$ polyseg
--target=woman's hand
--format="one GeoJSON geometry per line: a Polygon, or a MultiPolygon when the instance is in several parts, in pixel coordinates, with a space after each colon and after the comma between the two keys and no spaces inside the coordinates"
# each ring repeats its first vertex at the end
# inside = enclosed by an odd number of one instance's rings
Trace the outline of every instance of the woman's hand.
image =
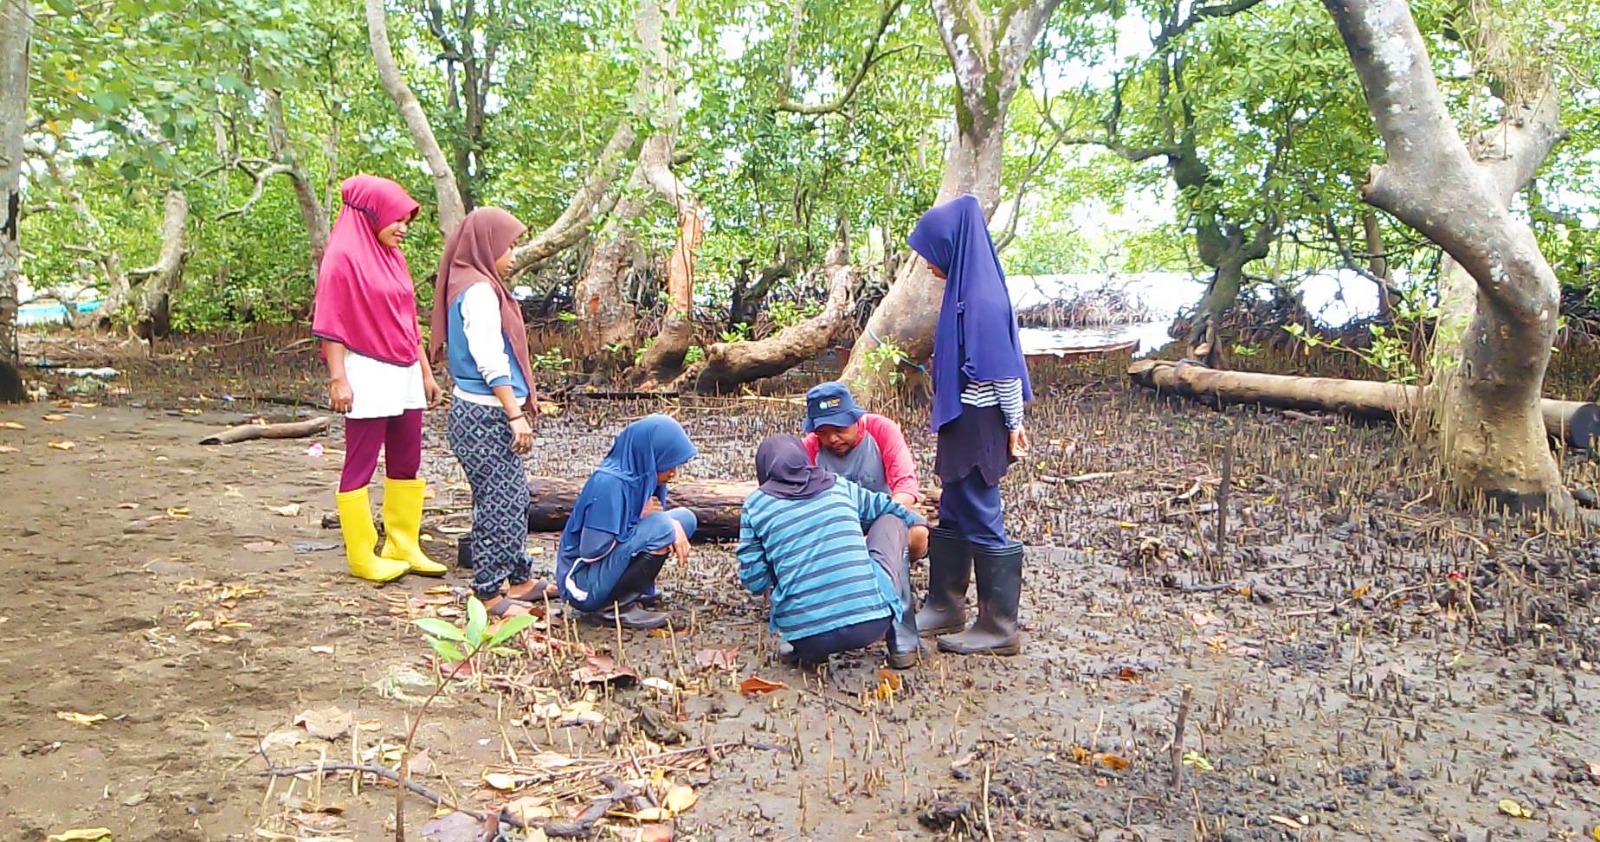
{"type": "Polygon", "coordinates": [[[442,397],[442,391],[430,367],[424,366],[424,391],[426,403],[430,409],[438,406],[442,397]]]}
{"type": "Polygon", "coordinates": [[[672,550],[681,566],[686,566],[688,562],[691,548],[688,537],[684,531],[682,524],[674,519],[673,526],[675,537],[672,550]]]}
{"type": "Polygon", "coordinates": [[[1027,435],[1024,429],[1020,428],[1009,432],[1008,440],[1008,448],[1010,455],[1014,458],[1020,459],[1026,456],[1029,450],[1029,444],[1027,435]]]}
{"type": "Polygon", "coordinates": [[[512,449],[513,453],[524,454],[530,452],[533,444],[533,433],[531,425],[526,415],[522,415],[509,422],[514,438],[512,449]]]}
{"type": "Polygon", "coordinates": [[[329,388],[330,404],[332,410],[341,414],[350,412],[353,405],[353,390],[348,380],[342,376],[331,379],[329,388]]]}

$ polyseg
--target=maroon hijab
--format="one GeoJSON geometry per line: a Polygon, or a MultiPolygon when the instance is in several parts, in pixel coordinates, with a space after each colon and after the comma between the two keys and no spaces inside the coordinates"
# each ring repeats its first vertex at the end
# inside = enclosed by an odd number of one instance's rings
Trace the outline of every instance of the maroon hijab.
{"type": "Polygon", "coordinates": [[[431,318],[429,357],[436,362],[440,361],[448,333],[448,309],[469,287],[482,282],[490,282],[499,298],[502,328],[530,390],[529,402],[532,406],[536,389],[530,362],[526,329],[520,306],[496,271],[495,262],[528,228],[508,212],[500,208],[486,207],[473,210],[447,238],[435,287],[434,306],[431,318]]]}

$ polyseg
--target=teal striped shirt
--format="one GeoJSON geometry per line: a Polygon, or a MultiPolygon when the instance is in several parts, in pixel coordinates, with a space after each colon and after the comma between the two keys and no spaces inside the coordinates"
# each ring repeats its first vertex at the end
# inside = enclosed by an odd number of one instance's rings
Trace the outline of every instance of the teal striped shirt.
{"type": "Polygon", "coordinates": [[[857,623],[886,618],[902,609],[887,572],[869,556],[863,534],[879,516],[894,515],[910,526],[927,522],[892,500],[888,495],[866,490],[840,477],[832,488],[812,498],[799,500],[780,499],[756,490],[745,500],[741,517],[741,539],[736,551],[741,582],[750,592],[759,594],[771,589],[771,630],[792,641],[857,623]]]}

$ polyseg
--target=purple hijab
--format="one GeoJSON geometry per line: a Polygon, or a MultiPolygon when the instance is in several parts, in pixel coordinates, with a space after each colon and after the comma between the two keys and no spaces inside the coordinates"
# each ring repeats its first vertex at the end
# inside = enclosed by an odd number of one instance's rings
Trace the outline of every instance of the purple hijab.
{"type": "Polygon", "coordinates": [[[788,500],[809,499],[833,487],[837,478],[825,469],[814,465],[800,440],[788,435],[774,435],[763,440],[758,446],[755,457],[759,490],[776,498],[788,500]]]}
{"type": "Polygon", "coordinates": [[[947,275],[934,341],[932,372],[934,391],[931,426],[936,431],[962,414],[960,395],[968,382],[1021,379],[1024,400],[1032,401],[1033,394],[1018,334],[1018,327],[1001,266],[978,200],[969,193],[930,209],[921,217],[909,237],[909,247],[947,275]]]}

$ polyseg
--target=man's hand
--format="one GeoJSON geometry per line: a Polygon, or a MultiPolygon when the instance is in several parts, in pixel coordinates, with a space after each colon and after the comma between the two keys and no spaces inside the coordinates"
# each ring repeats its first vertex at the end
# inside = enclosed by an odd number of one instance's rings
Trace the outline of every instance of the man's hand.
{"type": "Polygon", "coordinates": [[[1029,444],[1027,435],[1024,429],[1020,428],[1009,433],[1008,440],[1008,447],[1010,455],[1014,458],[1020,459],[1025,457],[1029,451],[1029,444]]]}
{"type": "Polygon", "coordinates": [[[652,495],[647,500],[644,506],[641,514],[641,518],[663,511],[659,498],[652,495]]]}
{"type": "Polygon", "coordinates": [[[346,378],[340,377],[331,380],[329,389],[331,410],[340,413],[347,413],[351,411],[353,403],[353,389],[346,378]]]}
{"type": "Polygon", "coordinates": [[[681,524],[674,519],[673,526],[675,538],[672,550],[681,566],[686,566],[688,562],[691,548],[688,538],[681,524]]]}

